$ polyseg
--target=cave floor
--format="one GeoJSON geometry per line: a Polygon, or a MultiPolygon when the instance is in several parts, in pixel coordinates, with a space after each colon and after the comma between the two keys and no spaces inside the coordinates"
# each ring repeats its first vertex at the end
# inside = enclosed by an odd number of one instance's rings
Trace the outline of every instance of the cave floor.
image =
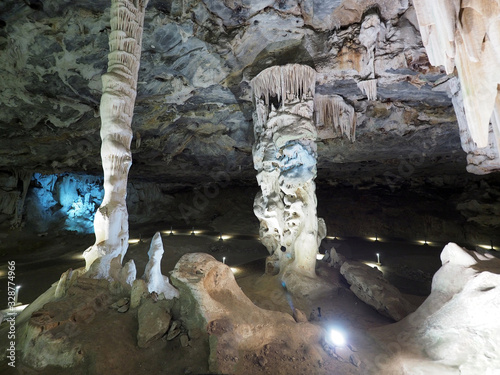
{"type": "MultiPolygon", "coordinates": [[[[382,351],[366,331],[389,324],[393,322],[356,298],[343,278],[325,263],[318,260],[318,273],[331,280],[336,287],[334,292],[312,297],[294,297],[291,302],[275,278],[263,275],[265,259],[267,252],[254,235],[224,234],[224,241],[219,241],[219,232],[199,231],[193,236],[190,229],[175,230],[172,236],[169,228],[161,228],[165,252],[162,263],[163,274],[168,275],[183,254],[195,252],[206,252],[230,266],[241,289],[260,308],[292,313],[290,302],[308,316],[313,312],[318,316],[318,307],[321,311],[321,318],[316,317],[314,323],[325,327],[340,327],[346,333],[348,342],[355,348],[362,363],[357,367],[347,361],[341,362],[333,360],[322,363],[324,367],[332,366],[331,374],[358,374],[367,373],[369,365],[382,351]]],[[[3,301],[7,301],[5,287],[7,283],[5,268],[7,260],[16,260],[16,282],[21,285],[19,300],[23,303],[30,303],[53,284],[65,270],[85,266],[81,253],[94,242],[94,235],[77,235],[69,233],[55,236],[13,236],[10,241],[16,244],[9,248],[4,247],[9,241],[2,241],[0,277],[3,301]]],[[[430,291],[431,276],[440,266],[439,254],[444,244],[423,245],[399,242],[373,241],[359,238],[329,239],[323,241],[320,252],[335,246],[338,252],[348,258],[375,265],[377,252],[383,265],[377,265],[388,279],[402,291],[409,300],[417,306],[423,301],[430,291]]],[[[135,369],[136,373],[159,373],[167,367],[170,374],[201,373],[206,359],[203,349],[194,345],[184,349],[175,341],[160,340],[152,348],[150,360],[159,359],[156,365],[149,364],[135,369]],[[159,353],[169,352],[169,361],[165,361],[159,353]],[[190,356],[196,353],[200,363],[190,356]]],[[[125,260],[134,259],[137,267],[137,276],[141,276],[148,259],[147,254],[151,238],[158,227],[142,227],[140,231],[131,231],[131,241],[125,260]]],[[[114,339],[117,343],[128,341],[128,337],[134,334],[118,329],[109,332],[118,336],[114,339]]],[[[52,368],[36,373],[47,374],[65,374],[69,370],[52,368]]],[[[271,373],[272,364],[285,360],[282,358],[269,359],[268,364],[263,373],[271,373]]],[[[110,326],[104,316],[103,327],[110,326]]],[[[127,322],[132,330],[136,323],[127,322]]],[[[86,340],[94,339],[90,335],[86,340]]],[[[273,369],[279,372],[279,366],[273,369]]]]}

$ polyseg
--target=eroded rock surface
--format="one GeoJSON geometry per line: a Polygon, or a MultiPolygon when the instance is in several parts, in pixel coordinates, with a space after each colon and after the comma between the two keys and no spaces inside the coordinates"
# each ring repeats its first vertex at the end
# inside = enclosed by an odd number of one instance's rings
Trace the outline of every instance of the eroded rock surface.
{"type": "Polygon", "coordinates": [[[302,370],[311,373],[323,373],[316,359],[321,357],[322,350],[320,345],[322,334],[322,329],[307,322],[297,323],[292,316],[284,313],[266,310],[257,307],[243,293],[237,284],[229,267],[215,260],[212,256],[202,253],[185,254],[179,261],[171,275],[172,282],[180,291],[181,320],[189,330],[207,332],[210,348],[210,371],[225,373],[253,373],[261,366],[265,368],[266,354],[270,351],[279,350],[282,355],[298,355],[293,353],[308,353],[302,363],[283,362],[283,366],[299,365],[302,370]]]}
{"type": "Polygon", "coordinates": [[[367,304],[372,306],[380,313],[397,321],[402,319],[416,309],[410,304],[399,291],[396,287],[392,286],[388,281],[384,279],[382,272],[379,270],[359,262],[353,261],[345,261],[340,268],[340,272],[351,286],[350,289],[357,297],[367,304]]]}
{"type": "Polygon", "coordinates": [[[170,326],[172,315],[171,317],[170,310],[173,304],[166,300],[158,301],[156,302],[151,299],[146,299],[144,303],[138,308],[138,324],[139,326],[137,336],[138,347],[146,348],[154,341],[166,334],[170,326]]]}
{"type": "Polygon", "coordinates": [[[431,294],[415,312],[394,325],[375,330],[374,334],[385,342],[389,352],[378,357],[379,370],[385,373],[396,373],[404,368],[406,374],[430,373],[451,374],[459,372],[467,375],[478,374],[494,374],[500,366],[500,356],[497,349],[499,344],[500,326],[496,318],[498,311],[498,301],[500,297],[500,260],[488,254],[482,254],[462,248],[454,243],[450,243],[444,247],[441,256],[442,266],[433,278],[431,294]]]}
{"type": "MultiPolygon", "coordinates": [[[[319,167],[349,175],[345,168],[367,166],[361,163],[370,160],[383,171],[394,168],[394,161],[412,151],[425,141],[433,145],[425,151],[425,166],[434,169],[451,161],[441,159],[439,155],[450,155],[452,161],[463,160],[463,153],[451,154],[461,147],[452,104],[446,93],[432,90],[445,78],[444,71],[430,66],[421,41],[414,10],[407,0],[333,1],[215,1],[211,0],[169,1],[151,0],[146,11],[137,101],[134,116],[132,150],[134,161],[130,176],[155,176],[163,180],[174,177],[187,182],[211,181],[211,173],[224,170],[236,177],[254,181],[251,159],[252,131],[249,80],[269,66],[297,63],[313,66],[317,72],[317,94],[338,96],[357,113],[357,144],[346,143],[338,137],[319,145],[319,167]],[[356,84],[372,78],[376,78],[376,100],[369,100],[356,84]],[[364,15],[371,7],[380,11],[364,15]]],[[[0,160],[4,167],[48,172],[77,170],[100,174],[99,149],[99,100],[102,88],[100,79],[106,68],[109,30],[109,3],[44,1],[43,12],[13,0],[6,0],[0,6],[0,19],[6,23],[0,30],[0,58],[3,86],[0,101],[8,110],[0,112],[0,127],[8,136],[0,138],[0,160]]],[[[370,173],[381,172],[371,166],[363,170],[370,173]]]]}

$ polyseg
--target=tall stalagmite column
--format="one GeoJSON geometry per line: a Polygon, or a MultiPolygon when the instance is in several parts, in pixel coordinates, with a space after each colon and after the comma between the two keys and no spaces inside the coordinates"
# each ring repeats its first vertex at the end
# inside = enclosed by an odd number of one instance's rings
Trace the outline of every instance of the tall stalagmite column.
{"type": "Polygon", "coordinates": [[[133,134],[131,126],[136,93],[145,10],[148,0],[112,0],[111,13],[111,33],[109,39],[110,52],[108,56],[108,71],[102,76],[103,90],[100,107],[101,123],[101,136],[102,142],[101,153],[104,175],[104,189],[105,193],[103,201],[95,216],[94,224],[96,237],[96,243],[84,253],[87,269],[96,259],[100,259],[95,271],[97,277],[110,279],[114,277],[110,271],[111,261],[116,258],[115,263],[121,264],[128,247],[128,214],[126,205],[127,183],[128,174],[132,160],[130,147],[133,134]]]}
{"type": "Polygon", "coordinates": [[[324,220],[317,221],[315,185],[317,155],[315,142],[317,134],[313,118],[313,105],[316,72],[308,66],[293,64],[284,66],[277,66],[266,69],[257,76],[251,82],[255,104],[254,121],[255,142],[253,149],[254,166],[258,172],[257,177],[261,190],[255,198],[254,211],[260,222],[260,235],[262,243],[266,246],[271,255],[268,259],[268,270],[270,263],[286,282],[297,275],[309,277],[315,277],[316,256],[321,239],[326,235],[324,220]]]}

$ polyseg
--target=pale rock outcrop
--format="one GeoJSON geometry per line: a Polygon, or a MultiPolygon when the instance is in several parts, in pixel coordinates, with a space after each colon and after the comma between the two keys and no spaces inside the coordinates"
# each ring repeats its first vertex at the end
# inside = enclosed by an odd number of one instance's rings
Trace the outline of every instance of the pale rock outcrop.
{"type": "Polygon", "coordinates": [[[356,296],[364,302],[373,307],[380,313],[397,321],[402,319],[416,309],[413,305],[406,300],[396,287],[392,286],[388,281],[384,279],[382,272],[379,270],[359,262],[353,261],[345,261],[340,268],[340,272],[351,286],[350,289],[356,296]]]}
{"type": "Polygon", "coordinates": [[[98,280],[81,277],[69,288],[66,297],[57,301],[51,299],[41,308],[33,312],[26,322],[18,328],[19,348],[24,362],[37,369],[41,369],[51,365],[63,367],[72,367],[83,361],[86,354],[82,349],[82,343],[76,339],[101,310],[106,309],[110,299],[109,284],[106,280],[98,280]]]}
{"type": "Polygon", "coordinates": [[[375,77],[375,67],[374,63],[375,59],[375,50],[379,36],[385,28],[384,24],[381,21],[379,15],[375,12],[369,12],[364,18],[361,24],[361,28],[359,34],[359,40],[362,45],[366,49],[366,53],[362,56],[360,76],[362,80],[357,83],[359,89],[366,95],[368,100],[377,100],[377,80],[375,77]]]}
{"type": "MultiPolygon", "coordinates": [[[[434,65],[444,65],[447,73],[451,74],[456,66],[462,89],[463,106],[470,136],[478,149],[485,148],[490,149],[498,154],[498,145],[500,141],[500,94],[498,88],[500,81],[500,71],[498,67],[500,60],[500,3],[496,0],[470,0],[459,2],[447,0],[415,0],[414,3],[423,40],[430,62],[434,65]],[[490,120],[493,133],[493,142],[490,141],[490,120]]],[[[498,163],[489,164],[485,163],[478,168],[471,167],[472,172],[488,173],[498,169],[498,163]]],[[[471,164],[479,164],[477,160],[471,160],[471,164]]]]}
{"type": "Polygon", "coordinates": [[[329,263],[330,267],[339,268],[344,264],[346,260],[345,256],[344,256],[336,251],[335,247],[331,247],[329,254],[329,263]]]}
{"type": "Polygon", "coordinates": [[[376,337],[384,341],[389,353],[379,357],[377,361],[379,371],[383,373],[400,373],[404,369],[404,374],[413,375],[424,373],[429,374],[462,374],[466,375],[485,374],[497,374],[500,367],[500,354],[498,350],[500,343],[500,325],[497,318],[500,310],[500,260],[489,254],[482,254],[462,248],[454,243],[450,243],[444,247],[441,256],[442,267],[434,275],[431,294],[417,310],[398,323],[372,331],[376,337]]]}
{"type": "Polygon", "coordinates": [[[161,273],[161,261],[164,251],[160,232],[157,232],[152,239],[149,251],[148,252],[149,260],[145,268],[144,274],[142,278],[145,280],[149,294],[154,292],[166,299],[170,299],[178,297],[179,293],[169,282],[169,278],[161,273]]]}
{"type": "Polygon", "coordinates": [[[476,174],[481,175],[500,170],[500,135],[492,121],[489,125],[488,144],[484,147],[478,147],[471,135],[465,110],[460,82],[457,77],[452,77],[443,84],[435,88],[435,90],[446,90],[450,96],[454,107],[458,123],[462,148],[467,154],[467,171],[476,174]]]}
{"type": "MultiPolygon", "coordinates": [[[[287,343],[285,350],[295,350],[301,346],[312,353],[320,350],[321,328],[306,322],[297,323],[292,316],[284,313],[262,309],[254,305],[237,284],[230,268],[206,253],[190,253],[181,257],[171,274],[172,283],[180,290],[180,314],[183,325],[190,331],[207,332],[210,348],[209,370],[218,373],[233,373],[235,366],[254,366],[254,362],[248,362],[246,358],[254,358],[253,354],[283,342],[287,343]]],[[[318,365],[316,360],[314,366],[318,365]]]]}

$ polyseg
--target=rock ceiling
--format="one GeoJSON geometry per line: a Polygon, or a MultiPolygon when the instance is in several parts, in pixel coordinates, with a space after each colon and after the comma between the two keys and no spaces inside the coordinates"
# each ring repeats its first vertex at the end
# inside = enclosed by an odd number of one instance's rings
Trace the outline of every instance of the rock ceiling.
{"type": "MultiPolygon", "coordinates": [[[[356,111],[356,141],[352,142],[339,134],[318,141],[318,182],[378,177],[382,180],[465,173],[466,156],[461,148],[459,131],[452,103],[443,85],[449,78],[443,68],[430,65],[422,43],[414,10],[407,0],[251,0],[194,0],[166,1],[150,0],[147,10],[134,120],[133,161],[130,177],[192,184],[212,179],[216,171],[226,171],[239,180],[256,184],[251,152],[253,134],[250,80],[267,67],[289,63],[307,64],[317,71],[316,94],[339,96],[356,111]],[[376,78],[376,98],[367,98],[361,82],[376,78]],[[378,22],[363,23],[369,14],[378,22]]],[[[0,92],[0,164],[5,168],[50,173],[71,171],[100,174],[99,102],[101,94],[101,76],[106,70],[109,27],[109,1],[30,0],[22,1],[3,0],[0,6],[0,74],[2,85],[0,92]]]]}

